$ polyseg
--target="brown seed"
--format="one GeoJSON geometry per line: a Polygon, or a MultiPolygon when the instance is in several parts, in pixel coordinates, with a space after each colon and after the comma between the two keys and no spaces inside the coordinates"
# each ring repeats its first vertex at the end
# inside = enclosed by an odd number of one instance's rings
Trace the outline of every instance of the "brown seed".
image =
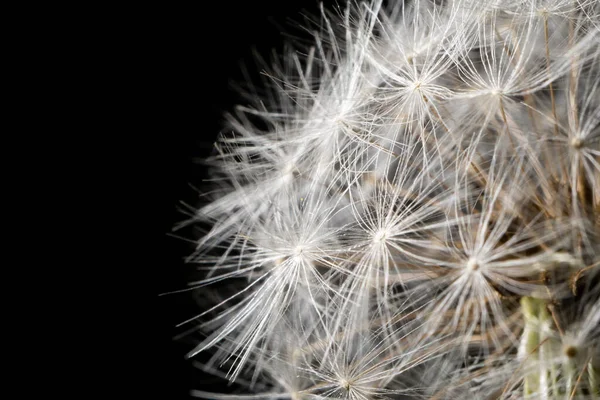
{"type": "Polygon", "coordinates": [[[564,351],[566,356],[569,358],[573,358],[576,357],[577,353],[577,348],[574,346],[567,346],[564,351]]]}

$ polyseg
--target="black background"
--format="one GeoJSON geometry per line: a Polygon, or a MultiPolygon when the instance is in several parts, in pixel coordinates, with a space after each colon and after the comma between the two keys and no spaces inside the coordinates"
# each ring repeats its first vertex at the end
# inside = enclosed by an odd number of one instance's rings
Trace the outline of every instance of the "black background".
{"type": "MultiPolygon", "coordinates": [[[[173,337],[181,331],[174,326],[198,312],[201,306],[195,304],[189,293],[168,295],[159,297],[160,293],[185,288],[192,266],[184,263],[182,259],[192,251],[190,244],[168,235],[173,225],[185,218],[179,207],[180,201],[194,205],[199,197],[193,186],[200,186],[207,173],[203,166],[195,161],[211,154],[212,144],[222,127],[222,114],[242,100],[229,83],[244,80],[240,67],[243,63],[248,67],[251,77],[258,79],[259,72],[252,60],[253,49],[267,58],[272,49],[281,50],[288,33],[306,40],[311,37],[297,28],[297,22],[304,20],[302,14],[317,15],[319,11],[318,1],[275,1],[204,2],[188,7],[153,10],[153,17],[144,24],[151,34],[139,33],[142,38],[152,37],[148,47],[148,73],[145,89],[152,104],[148,109],[149,133],[155,149],[147,156],[157,168],[140,171],[145,175],[152,174],[147,196],[157,196],[160,200],[157,211],[162,217],[158,226],[150,217],[160,245],[151,251],[156,281],[151,294],[158,308],[152,319],[157,341],[147,350],[151,359],[154,378],[146,381],[151,393],[162,399],[178,399],[189,398],[189,391],[195,388],[207,390],[207,382],[219,382],[198,372],[184,356],[190,349],[190,343],[174,341],[173,337]]],[[[212,387],[217,391],[227,389],[222,387],[212,387]]],[[[182,235],[189,235],[190,231],[183,231],[182,235]]],[[[324,4],[331,8],[331,1],[324,4]]]]}

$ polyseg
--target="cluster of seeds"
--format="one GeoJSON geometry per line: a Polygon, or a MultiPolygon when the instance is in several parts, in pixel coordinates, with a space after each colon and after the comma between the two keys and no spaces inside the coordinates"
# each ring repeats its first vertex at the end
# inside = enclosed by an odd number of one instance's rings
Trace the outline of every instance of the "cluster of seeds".
{"type": "Polygon", "coordinates": [[[193,395],[213,399],[600,399],[600,2],[596,0],[417,0],[388,4],[375,0],[324,12],[314,25],[314,44],[286,52],[266,73],[265,93],[249,93],[254,103],[236,108],[216,146],[211,201],[197,211],[191,221],[211,224],[191,259],[205,274],[191,286],[204,294],[206,308],[195,319],[204,338],[189,356],[208,351],[201,368],[236,381],[245,393],[222,395],[198,389],[193,395]]]}

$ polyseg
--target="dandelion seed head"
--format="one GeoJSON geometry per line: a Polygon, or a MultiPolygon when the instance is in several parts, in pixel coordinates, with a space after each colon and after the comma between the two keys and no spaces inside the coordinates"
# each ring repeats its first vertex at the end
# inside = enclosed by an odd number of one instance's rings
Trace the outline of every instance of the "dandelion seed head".
{"type": "Polygon", "coordinates": [[[193,214],[191,221],[211,225],[190,261],[198,264],[201,278],[193,284],[211,304],[195,318],[202,341],[191,353],[211,352],[206,370],[239,383],[248,393],[221,395],[197,391],[195,396],[213,399],[330,399],[531,399],[586,398],[597,384],[600,314],[599,260],[600,204],[599,122],[600,50],[597,39],[600,14],[599,0],[418,0],[391,2],[369,0],[348,3],[306,21],[315,40],[283,52],[265,71],[264,88],[246,93],[249,102],[227,117],[228,128],[215,147],[212,202],[193,214]]]}

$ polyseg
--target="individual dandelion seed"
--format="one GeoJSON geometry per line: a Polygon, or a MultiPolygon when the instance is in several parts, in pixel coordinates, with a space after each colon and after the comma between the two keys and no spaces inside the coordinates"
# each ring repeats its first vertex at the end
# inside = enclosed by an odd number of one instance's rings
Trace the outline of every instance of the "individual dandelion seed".
{"type": "Polygon", "coordinates": [[[415,380],[415,374],[420,374],[425,366],[433,363],[440,350],[449,344],[444,342],[430,343],[424,346],[408,347],[407,337],[414,328],[414,322],[409,318],[396,318],[394,329],[379,326],[381,322],[367,317],[368,325],[351,331],[344,330],[337,335],[331,345],[324,343],[332,339],[325,337],[320,340],[320,346],[310,346],[316,360],[305,371],[314,378],[315,384],[304,393],[320,398],[339,398],[351,400],[369,398],[383,399],[412,393],[416,390],[403,382],[415,380]]]}
{"type": "Polygon", "coordinates": [[[286,207],[276,207],[262,220],[257,221],[249,232],[237,234],[241,238],[234,242],[237,257],[232,251],[228,258],[214,267],[215,277],[195,283],[202,286],[226,279],[247,278],[249,282],[248,286],[214,308],[221,307],[234,298],[242,297],[240,302],[223,312],[216,320],[220,320],[234,309],[238,314],[224,322],[222,327],[207,338],[189,354],[193,355],[231,336],[235,338],[222,345],[226,350],[226,358],[235,357],[236,361],[232,371],[233,376],[238,374],[255,347],[264,347],[280,319],[285,313],[291,302],[297,301],[298,286],[303,285],[306,304],[319,312],[321,297],[326,296],[329,285],[327,281],[336,270],[336,265],[332,263],[328,253],[336,251],[335,229],[328,226],[328,216],[319,212],[333,213],[336,209],[334,205],[324,206],[325,198],[312,198],[286,207]]]}
{"type": "MultiPolygon", "coordinates": [[[[432,244],[436,230],[442,230],[453,222],[448,220],[443,213],[443,203],[448,200],[448,193],[415,166],[408,145],[400,157],[391,155],[373,161],[373,164],[380,164],[385,178],[376,179],[372,173],[354,183],[348,191],[351,222],[344,232],[343,243],[349,249],[338,257],[338,262],[348,273],[340,284],[339,289],[343,296],[338,327],[343,323],[349,330],[364,318],[364,313],[374,313],[380,317],[383,325],[390,321],[394,313],[390,295],[392,288],[407,282],[423,280],[428,277],[428,272],[414,267],[412,259],[426,259],[426,251],[432,244]]],[[[362,168],[369,172],[369,163],[350,166],[351,171],[358,171],[362,168]]],[[[414,154],[418,154],[419,145],[413,145],[414,154]]]]}
{"type": "MultiPolygon", "coordinates": [[[[384,21],[381,25],[382,34],[370,52],[370,59],[380,74],[378,87],[373,100],[375,113],[382,121],[386,129],[390,127],[398,127],[408,135],[409,143],[420,143],[424,148],[432,144],[441,153],[437,139],[448,131],[447,122],[443,117],[445,110],[442,105],[453,97],[453,87],[447,84],[448,79],[452,79],[453,57],[465,49],[468,27],[455,23],[461,8],[442,7],[432,2],[413,2],[400,5],[381,17],[384,21]]],[[[426,170],[431,158],[428,152],[424,152],[419,159],[426,170]]]]}
{"type": "MultiPolygon", "coordinates": [[[[319,316],[312,308],[300,307],[301,303],[297,302],[290,305],[293,310],[289,315],[284,316],[264,350],[254,349],[250,358],[255,368],[244,377],[236,377],[236,383],[240,383],[247,391],[241,391],[237,394],[222,395],[214,391],[198,390],[192,391],[191,395],[198,398],[211,399],[251,398],[260,399],[275,399],[284,398],[294,400],[309,399],[315,385],[314,377],[309,373],[309,366],[314,363],[316,351],[306,344],[321,338],[323,332],[318,323],[319,316]],[[249,392],[255,393],[249,396],[249,392]]],[[[223,374],[218,366],[210,365],[203,369],[213,374],[223,374]]]]}

